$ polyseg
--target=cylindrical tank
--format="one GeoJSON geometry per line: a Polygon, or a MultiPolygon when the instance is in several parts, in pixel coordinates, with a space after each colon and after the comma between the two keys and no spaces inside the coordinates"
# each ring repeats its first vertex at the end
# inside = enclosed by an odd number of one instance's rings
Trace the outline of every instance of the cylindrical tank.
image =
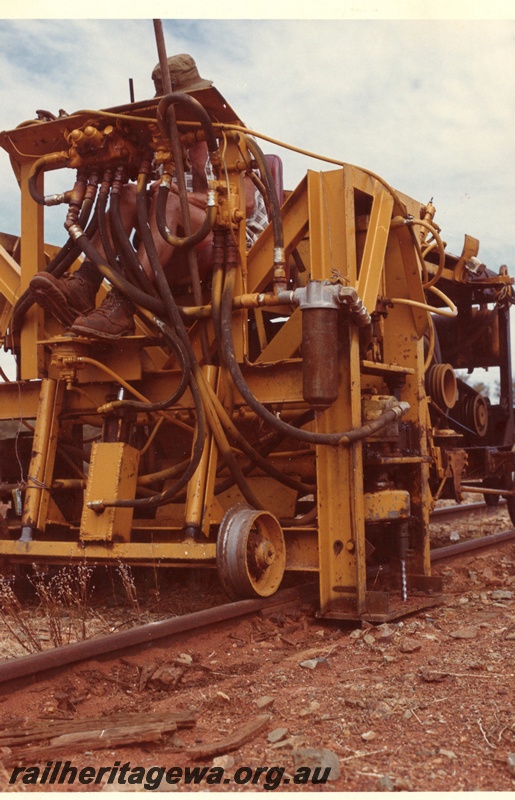
{"type": "Polygon", "coordinates": [[[303,300],[300,304],[302,316],[303,395],[306,402],[315,410],[324,410],[334,402],[338,395],[338,307],[335,302],[334,287],[326,282],[313,280],[308,282],[303,300]]]}

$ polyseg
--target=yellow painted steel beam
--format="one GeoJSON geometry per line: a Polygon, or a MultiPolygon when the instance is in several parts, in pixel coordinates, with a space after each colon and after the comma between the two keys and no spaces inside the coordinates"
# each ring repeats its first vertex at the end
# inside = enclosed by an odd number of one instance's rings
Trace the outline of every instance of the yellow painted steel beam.
{"type": "Polygon", "coordinates": [[[58,416],[61,408],[63,393],[63,385],[56,381],[49,379],[44,379],[40,385],[40,391],[29,472],[26,478],[27,487],[25,493],[22,520],[22,527],[26,527],[32,530],[44,530],[53,474],[59,426],[58,416]]]}
{"type": "Polygon", "coordinates": [[[0,342],[4,339],[10,320],[13,307],[17,298],[20,294],[21,276],[20,266],[12,257],[2,245],[0,245],[0,342]]]}
{"type": "MultiPolygon", "coordinates": [[[[36,273],[44,267],[44,222],[43,207],[36,203],[30,195],[28,187],[28,178],[31,163],[22,163],[21,168],[21,236],[23,244],[21,251],[21,293],[27,289],[31,279],[36,273]]],[[[20,338],[21,354],[21,378],[25,380],[41,377],[43,372],[44,356],[43,348],[39,348],[37,343],[43,334],[43,312],[38,306],[33,306],[25,316],[20,338]]],[[[42,174],[39,179],[39,190],[43,190],[42,174]]]]}
{"type": "MultiPolygon", "coordinates": [[[[403,488],[410,492],[412,514],[418,521],[417,527],[411,527],[410,554],[408,562],[408,573],[430,575],[430,555],[429,520],[432,504],[432,497],[429,485],[429,469],[427,429],[427,405],[425,400],[424,341],[420,335],[411,307],[398,305],[389,309],[384,325],[383,351],[385,361],[407,368],[406,377],[400,389],[400,399],[408,402],[410,407],[402,421],[412,426],[417,438],[421,460],[403,473],[403,488]]],[[[385,288],[388,296],[410,297],[410,289],[406,272],[406,260],[399,251],[398,237],[392,237],[388,249],[385,288]]],[[[428,312],[421,312],[427,317],[428,312]]]]}
{"type": "Polygon", "coordinates": [[[357,285],[357,291],[369,313],[374,313],[381,283],[385,252],[388,239],[393,205],[393,197],[385,191],[383,187],[379,186],[374,195],[359,273],[357,285]]]}
{"type": "Polygon", "coordinates": [[[23,419],[34,419],[37,414],[38,405],[41,386],[41,381],[37,380],[35,381],[25,381],[5,383],[1,384],[0,420],[23,419]]]}
{"type": "Polygon", "coordinates": [[[0,540],[0,556],[11,556],[26,560],[38,558],[66,560],[117,561],[121,560],[147,562],[182,562],[186,564],[193,562],[215,561],[216,556],[216,545],[212,543],[179,542],[171,543],[83,542],[78,540],[73,542],[35,540],[27,543],[18,541],[0,540]]]}
{"type": "MultiPolygon", "coordinates": [[[[316,449],[320,607],[321,614],[333,611],[347,602],[346,609],[358,614],[364,612],[366,585],[362,453],[361,443],[347,447],[341,446],[331,447],[319,445],[316,449]]],[[[349,262],[345,255],[352,246],[349,238],[354,236],[354,216],[350,217],[346,214],[343,174],[338,176],[339,186],[331,186],[328,180],[311,171],[308,175],[310,234],[310,261],[312,278],[316,280],[330,279],[335,267],[352,283],[355,278],[355,262],[349,262]]],[[[315,412],[315,430],[320,433],[348,430],[361,424],[360,369],[358,334],[348,324],[342,324],[340,337],[338,398],[324,413],[315,412]]]]}
{"type": "Polygon", "coordinates": [[[292,315],[282,326],[262,351],[255,363],[261,363],[272,362],[291,358],[298,356],[298,352],[302,336],[302,313],[299,308],[296,308],[292,315]]]}
{"type": "MultiPolygon", "coordinates": [[[[413,234],[407,226],[397,228],[388,245],[387,259],[402,263],[404,271],[404,279],[399,286],[391,286],[389,297],[405,297],[420,303],[427,303],[420,277],[420,268],[412,238],[413,234]],[[400,293],[396,291],[400,288],[400,293]]],[[[428,312],[422,309],[411,306],[410,311],[418,338],[423,336],[428,327],[428,312]]]]}

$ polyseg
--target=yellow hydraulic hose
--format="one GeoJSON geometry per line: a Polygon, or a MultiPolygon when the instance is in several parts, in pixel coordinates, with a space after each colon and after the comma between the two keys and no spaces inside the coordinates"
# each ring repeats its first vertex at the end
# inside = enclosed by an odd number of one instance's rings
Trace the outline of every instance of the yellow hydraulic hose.
{"type": "MultiPolygon", "coordinates": [[[[87,363],[98,368],[107,374],[121,386],[142,402],[151,403],[151,401],[133,387],[118,374],[104,364],[92,358],[84,356],[79,356],[69,359],[64,359],[64,363],[76,364],[87,363]]],[[[164,417],[171,423],[185,430],[190,434],[194,432],[192,427],[191,427],[164,411],[160,411],[156,413],[164,417]]],[[[101,414],[105,412],[110,403],[98,410],[101,414]]]]}
{"type": "Polygon", "coordinates": [[[443,308],[434,307],[424,303],[406,298],[393,298],[389,301],[394,305],[405,305],[423,309],[441,316],[452,317],[456,317],[458,313],[458,310],[454,303],[440,290],[433,286],[428,286],[427,288],[441,299],[446,304],[447,308],[443,309],[443,308]]]}

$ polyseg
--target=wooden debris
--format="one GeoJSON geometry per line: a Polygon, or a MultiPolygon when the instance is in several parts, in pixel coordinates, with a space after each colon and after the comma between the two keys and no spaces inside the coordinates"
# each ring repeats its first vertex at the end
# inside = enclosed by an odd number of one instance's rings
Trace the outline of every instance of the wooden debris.
{"type": "Polygon", "coordinates": [[[139,677],[139,682],[138,689],[140,693],[146,688],[148,681],[153,675],[157,668],[157,664],[145,663],[141,669],[139,677]]]}
{"type": "Polygon", "coordinates": [[[166,722],[153,723],[149,722],[132,726],[108,727],[99,727],[95,729],[67,734],[52,738],[48,744],[26,748],[15,755],[16,760],[37,759],[42,756],[49,757],[63,750],[87,749],[88,750],[118,747],[147,742],[163,742],[165,734],[176,732],[178,726],[173,722],[166,722]]]}
{"type": "Polygon", "coordinates": [[[21,748],[12,756],[16,761],[29,758],[36,758],[40,755],[50,755],[63,749],[98,749],[159,740],[180,728],[191,727],[195,724],[196,718],[191,712],[161,712],[152,714],[120,714],[95,718],[71,720],[47,720],[22,728],[4,729],[0,734],[0,745],[11,748],[21,748]]]}
{"type": "Polygon", "coordinates": [[[186,751],[186,755],[195,760],[209,758],[221,754],[225,754],[236,749],[261,731],[267,724],[272,717],[266,714],[258,716],[221,740],[214,743],[205,743],[197,745],[186,751]]]}

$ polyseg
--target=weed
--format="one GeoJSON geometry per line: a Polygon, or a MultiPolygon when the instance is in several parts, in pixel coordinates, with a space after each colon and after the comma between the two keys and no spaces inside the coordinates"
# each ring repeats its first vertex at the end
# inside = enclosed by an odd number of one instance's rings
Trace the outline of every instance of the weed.
{"type": "Polygon", "coordinates": [[[22,647],[26,652],[30,653],[43,650],[42,645],[38,636],[35,631],[32,617],[25,613],[17,597],[11,584],[12,580],[2,576],[0,579],[0,616],[6,627],[13,637],[22,647]]]}
{"type": "Polygon", "coordinates": [[[119,562],[117,570],[121,580],[124,591],[129,602],[130,606],[141,623],[142,614],[138,599],[135,581],[130,565],[119,562]]]}
{"type": "Polygon", "coordinates": [[[27,579],[34,590],[38,604],[35,611],[29,612],[24,610],[13,588],[14,578],[0,577],[0,618],[14,639],[29,653],[43,650],[41,631],[46,629],[54,646],[61,646],[72,641],[88,638],[87,625],[91,618],[100,616],[91,608],[90,603],[92,569],[82,563],[64,568],[53,574],[46,574],[33,565],[34,574],[27,579]]]}
{"type": "Polygon", "coordinates": [[[50,632],[50,638],[56,647],[68,643],[74,639],[87,639],[87,621],[91,615],[90,596],[92,588],[91,584],[92,568],[81,563],[61,570],[49,578],[44,573],[38,572],[37,567],[33,564],[34,574],[30,581],[35,590],[41,606],[48,621],[50,632]]]}

